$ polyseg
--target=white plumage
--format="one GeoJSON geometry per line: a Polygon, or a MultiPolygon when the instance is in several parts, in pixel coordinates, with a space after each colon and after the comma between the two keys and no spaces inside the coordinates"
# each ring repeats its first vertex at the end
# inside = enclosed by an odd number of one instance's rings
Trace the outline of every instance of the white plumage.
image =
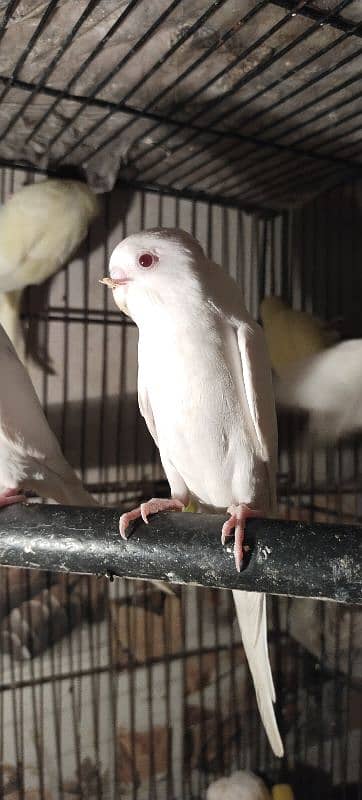
{"type": "MultiPolygon", "coordinates": [[[[275,509],[275,480],[277,453],[277,432],[270,369],[262,331],[246,311],[240,290],[218,265],[208,261],[198,243],[184,231],[156,229],[128,237],[113,252],[110,264],[110,278],[104,281],[113,287],[116,304],[134,319],[139,329],[139,405],[150,431],[160,451],[161,458],[171,489],[172,501],[152,500],[122,517],[120,525],[123,534],[130,520],[169,507],[182,509],[193,498],[202,509],[217,511],[228,509],[231,516],[223,530],[224,539],[235,527],[236,563],[240,560],[244,519],[256,509],[264,513],[275,509]]],[[[257,593],[233,592],[244,646],[254,680],[259,708],[274,753],[282,756],[283,750],[273,710],[274,690],[268,655],[265,596],[257,593]]]]}
{"type": "Polygon", "coordinates": [[[206,796],[206,800],[270,800],[271,796],[262,780],[251,772],[245,770],[233,772],[229,777],[220,778],[208,786],[206,796]]]}
{"type": "Polygon", "coordinates": [[[34,491],[44,498],[51,498],[60,503],[71,505],[97,505],[95,500],[86,492],[77,476],[64,457],[55,436],[50,429],[28,374],[19,359],[4,329],[0,326],[0,366],[1,370],[0,391],[0,507],[19,500],[18,493],[28,490],[34,491]]]}
{"type": "Polygon", "coordinates": [[[73,180],[51,179],[25,186],[13,194],[0,210],[0,321],[15,347],[19,356],[23,359],[23,346],[19,320],[19,312],[22,292],[25,286],[42,283],[65,264],[87,234],[89,224],[99,211],[99,205],[96,197],[86,184],[73,180]]]}
{"type": "Polygon", "coordinates": [[[288,409],[298,409],[309,413],[309,431],[314,440],[320,442],[332,442],[342,437],[362,429],[362,340],[351,340],[342,342],[319,353],[302,360],[285,372],[282,378],[275,378],[275,393],[277,404],[288,409]]]}

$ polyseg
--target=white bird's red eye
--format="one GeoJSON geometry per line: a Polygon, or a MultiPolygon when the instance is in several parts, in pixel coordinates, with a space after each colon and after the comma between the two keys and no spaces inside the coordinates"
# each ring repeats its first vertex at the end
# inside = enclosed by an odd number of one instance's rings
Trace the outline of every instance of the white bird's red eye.
{"type": "Polygon", "coordinates": [[[150,253],[146,252],[140,255],[138,259],[138,262],[140,266],[146,269],[152,267],[157,259],[150,253]]]}

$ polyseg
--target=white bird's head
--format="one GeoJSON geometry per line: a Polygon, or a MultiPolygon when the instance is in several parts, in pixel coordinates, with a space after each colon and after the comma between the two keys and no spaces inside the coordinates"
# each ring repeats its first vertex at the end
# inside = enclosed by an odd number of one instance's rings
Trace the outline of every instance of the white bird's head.
{"type": "Polygon", "coordinates": [[[200,285],[199,279],[204,265],[208,263],[200,244],[190,234],[178,229],[157,228],[130,235],[116,246],[111,256],[109,268],[110,277],[100,281],[113,289],[115,301],[119,308],[135,318],[135,309],[145,304],[172,304],[173,299],[179,304],[186,295],[189,300],[191,294],[197,292],[200,285]]]}

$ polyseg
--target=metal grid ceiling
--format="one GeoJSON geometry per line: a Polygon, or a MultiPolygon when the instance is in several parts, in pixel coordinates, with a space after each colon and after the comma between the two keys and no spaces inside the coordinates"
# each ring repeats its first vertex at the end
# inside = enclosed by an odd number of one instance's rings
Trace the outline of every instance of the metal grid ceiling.
{"type": "Polygon", "coordinates": [[[90,184],[102,191],[110,188],[119,177],[145,187],[201,198],[207,196],[234,206],[273,210],[297,204],[325,189],[361,172],[361,42],[362,20],[360,0],[308,2],[304,0],[241,0],[165,0],[117,2],[113,0],[51,0],[35,4],[30,0],[12,0],[0,3],[0,157],[4,163],[26,163],[43,170],[57,170],[65,163],[84,167],[90,184]]]}

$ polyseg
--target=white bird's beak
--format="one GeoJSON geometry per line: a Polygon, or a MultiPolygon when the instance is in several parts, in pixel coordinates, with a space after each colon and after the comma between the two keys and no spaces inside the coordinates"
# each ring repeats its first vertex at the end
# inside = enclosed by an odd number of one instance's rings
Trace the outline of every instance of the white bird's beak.
{"type": "Polygon", "coordinates": [[[99,283],[103,284],[110,288],[115,289],[119,287],[120,286],[125,285],[131,280],[128,278],[114,279],[109,277],[105,277],[101,279],[100,278],[99,283]]]}

